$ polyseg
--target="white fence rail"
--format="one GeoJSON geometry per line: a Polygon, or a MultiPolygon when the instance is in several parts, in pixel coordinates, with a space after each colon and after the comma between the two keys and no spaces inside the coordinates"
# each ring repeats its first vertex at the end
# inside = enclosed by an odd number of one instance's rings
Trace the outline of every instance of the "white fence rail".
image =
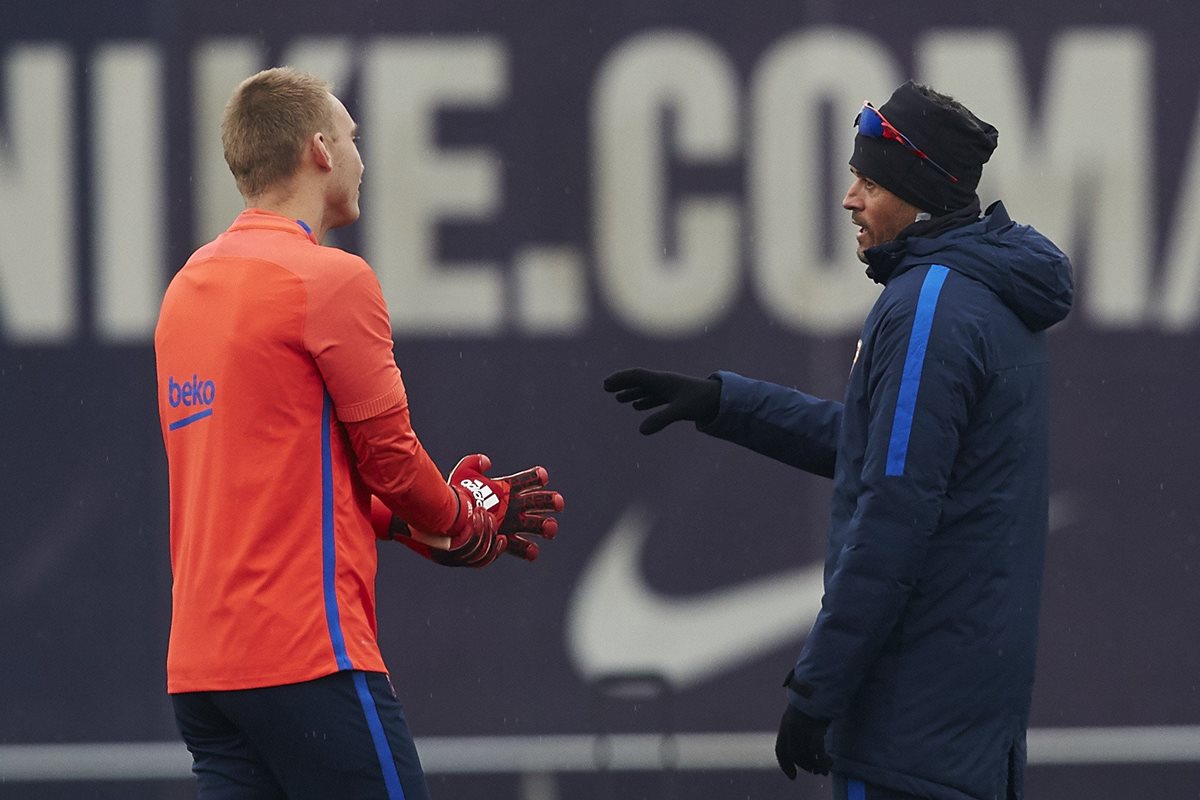
{"type": "MultiPolygon", "coordinates": [[[[671,736],[644,734],[466,737],[429,737],[418,740],[423,765],[429,774],[498,773],[535,774],[599,771],[653,771],[669,768],[687,771],[774,769],[774,733],[685,733],[671,736]]],[[[190,779],[190,756],[181,743],[171,741],[56,744],[0,744],[0,782],[118,781],[190,779]]],[[[1052,728],[1031,730],[1028,735],[1029,763],[1035,765],[1129,764],[1200,762],[1200,725],[1093,728],[1052,728]]]]}

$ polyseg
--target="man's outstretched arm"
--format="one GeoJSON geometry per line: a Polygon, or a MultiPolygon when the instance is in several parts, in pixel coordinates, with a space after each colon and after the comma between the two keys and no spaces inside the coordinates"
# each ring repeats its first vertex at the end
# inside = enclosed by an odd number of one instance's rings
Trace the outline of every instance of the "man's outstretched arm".
{"type": "Polygon", "coordinates": [[[658,409],[643,420],[639,429],[645,435],[656,433],[675,421],[693,421],[700,432],[729,441],[808,472],[831,478],[836,460],[838,435],[841,427],[842,406],[840,402],[820,399],[781,385],[749,379],[732,372],[720,371],[704,379],[670,372],[633,368],[611,374],[604,381],[605,390],[614,394],[619,402],[630,403],[636,411],[658,409]]]}

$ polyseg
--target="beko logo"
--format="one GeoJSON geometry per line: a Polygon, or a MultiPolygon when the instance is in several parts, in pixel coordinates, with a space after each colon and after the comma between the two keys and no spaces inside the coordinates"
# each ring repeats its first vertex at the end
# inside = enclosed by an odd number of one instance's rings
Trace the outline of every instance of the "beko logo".
{"type": "Polygon", "coordinates": [[[198,408],[196,412],[169,423],[169,430],[175,430],[210,416],[213,412],[212,405],[215,399],[216,391],[215,381],[201,379],[196,373],[189,379],[179,382],[172,376],[168,376],[168,386],[167,399],[171,408],[198,408]]]}

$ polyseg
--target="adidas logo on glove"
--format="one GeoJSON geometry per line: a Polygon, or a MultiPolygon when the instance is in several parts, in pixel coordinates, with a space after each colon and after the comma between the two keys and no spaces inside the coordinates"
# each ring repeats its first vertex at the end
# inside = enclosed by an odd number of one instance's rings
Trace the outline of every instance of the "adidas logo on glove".
{"type": "Polygon", "coordinates": [[[480,480],[468,478],[460,481],[460,485],[472,494],[478,504],[486,510],[490,510],[501,501],[491,488],[484,482],[480,480]]]}

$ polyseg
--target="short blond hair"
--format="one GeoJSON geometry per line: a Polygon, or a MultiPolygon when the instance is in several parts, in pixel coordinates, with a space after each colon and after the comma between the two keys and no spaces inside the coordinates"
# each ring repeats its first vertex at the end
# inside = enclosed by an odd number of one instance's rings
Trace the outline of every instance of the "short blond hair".
{"type": "Polygon", "coordinates": [[[225,159],[243,196],[249,198],[258,196],[271,187],[291,177],[298,167],[304,144],[312,134],[331,129],[333,121],[330,83],[308,73],[289,67],[278,67],[262,71],[246,79],[236,88],[226,106],[221,123],[221,133],[225,159]]]}

